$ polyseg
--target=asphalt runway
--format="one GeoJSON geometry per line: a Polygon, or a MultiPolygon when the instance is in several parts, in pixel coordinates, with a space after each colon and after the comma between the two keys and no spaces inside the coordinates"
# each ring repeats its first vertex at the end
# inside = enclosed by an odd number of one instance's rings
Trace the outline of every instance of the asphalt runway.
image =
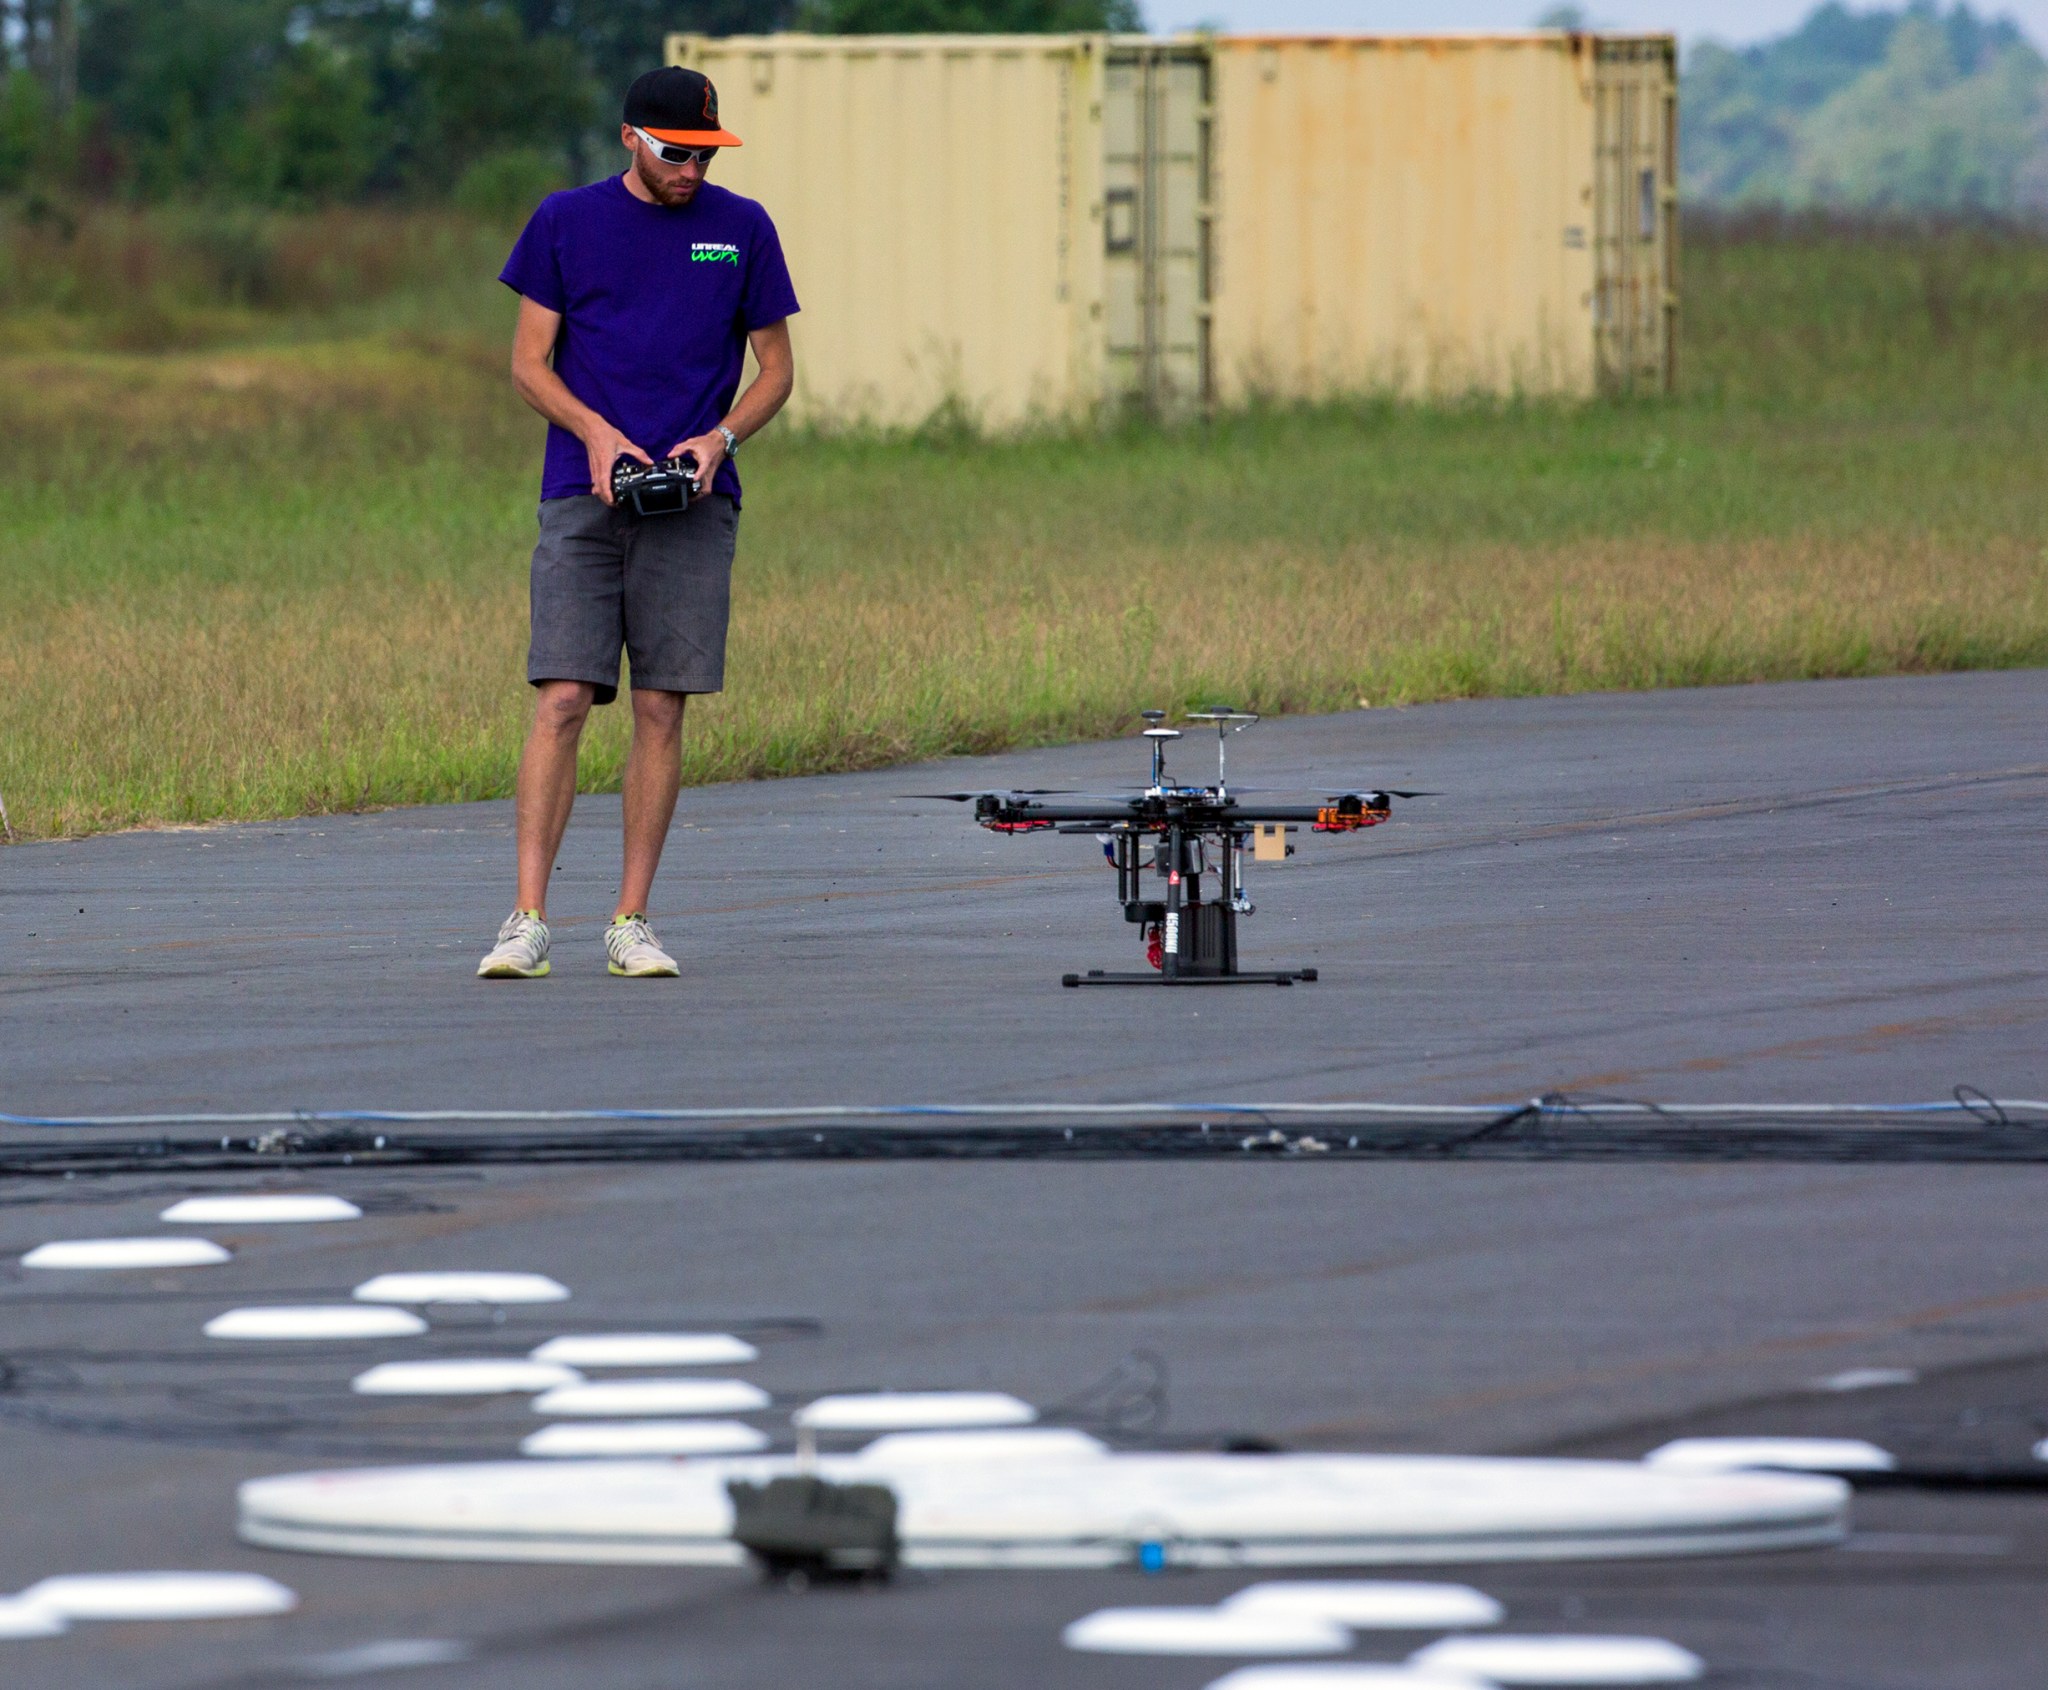
{"type": "MultiPolygon", "coordinates": [[[[1298,858],[1254,875],[1243,961],[1320,967],[1315,987],[1180,995],[1059,991],[1062,971],[1139,963],[1105,867],[1086,839],[984,834],[955,808],[899,795],[986,784],[1085,786],[1142,780],[1145,746],[1137,740],[853,776],[700,789],[685,795],[652,915],[685,966],[681,983],[620,982],[605,974],[599,934],[616,884],[616,801],[580,803],[551,903],[556,970],[548,982],[481,984],[468,977],[511,901],[509,805],[478,805],[38,846],[5,855],[0,900],[12,1114],[355,1106],[486,1107],[1188,1096],[1374,1097],[1462,1102],[1585,1089],[1687,1099],[1942,1096],[1958,1081],[2010,1096],[2046,1089],[2036,806],[2048,788],[2048,674],[2021,673],[1479,703],[1262,723],[1235,742],[1238,779],[1273,786],[1333,775],[1442,790],[1363,836],[1302,839],[1298,858]]],[[[1177,747],[1176,767],[1201,775],[1214,755],[1193,737],[1177,747]]]]}
{"type": "MultiPolygon", "coordinates": [[[[1069,1653],[1059,1628],[1101,1605],[1211,1602],[1249,1580],[1220,1574],[943,1574],[799,1596],[738,1573],[389,1562],[258,1551],[232,1538],[236,1482],[321,1465],[507,1456],[536,1421],[521,1398],[393,1402],[350,1395],[352,1374],[396,1356],[515,1354],[557,1331],[700,1327],[752,1335],[772,1434],[813,1394],[884,1386],[1000,1388],[1134,1445],[1637,1455],[1678,1434],[1783,1432],[1870,1437],[1901,1453],[1915,1481],[1862,1492],[1844,1548],[1713,1560],[1457,1568],[1507,1604],[1512,1629],[1668,1636],[1707,1659],[1714,1683],[1792,1690],[2022,1690],[2048,1655],[2048,1503],[2030,1446],[2048,1432],[2048,1288],[2041,1166],[1246,1159],[1228,1161],[762,1163],[391,1168],[9,1180],[0,1190],[0,1258],[54,1238],[163,1233],[156,1212],[190,1190],[317,1189],[355,1197],[366,1217],[334,1226],[204,1229],[236,1253],[223,1267],[142,1273],[0,1275],[0,1589],[62,1572],[167,1566],[260,1569],[300,1593],[281,1619],[97,1627],[0,1646],[10,1686],[258,1686],[354,1677],[418,1686],[1203,1686],[1233,1663],[1069,1653]],[[573,1287],[567,1305],[437,1317],[425,1338],[247,1353],[198,1332],[230,1305],[334,1298],[380,1270],[530,1268],[573,1287]],[[1844,1393],[1817,1383],[1863,1367],[1913,1370],[1918,1381],[1844,1393]]],[[[1325,772],[1440,790],[1373,834],[1321,840],[1255,878],[1244,962],[1317,966],[1316,985],[1193,993],[1061,991],[1063,970],[1131,966],[1134,947],[1088,840],[986,836],[955,809],[899,795],[975,784],[1094,785],[1143,771],[1132,742],[686,794],[654,919],[685,965],[680,982],[617,982],[602,971],[617,806],[585,800],[553,896],[557,973],[535,984],[469,978],[510,894],[504,805],[26,846],[0,854],[0,1108],[17,1115],[344,1108],[541,1108],[1217,1097],[1507,1103],[1545,1090],[1690,1102],[1938,1099],[1960,1083],[2012,1098],[2045,1094],[2038,826],[2048,674],[2018,673],[1447,706],[1262,724],[1232,746],[1237,778],[1275,786],[1325,772]]],[[[1426,1637],[1367,1636],[1356,1659],[1395,1659],[1426,1637]]]]}

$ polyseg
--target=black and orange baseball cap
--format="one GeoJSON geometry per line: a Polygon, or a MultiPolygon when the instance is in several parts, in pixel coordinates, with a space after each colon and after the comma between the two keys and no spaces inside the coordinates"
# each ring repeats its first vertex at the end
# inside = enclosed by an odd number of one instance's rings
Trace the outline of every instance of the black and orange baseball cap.
{"type": "Polygon", "coordinates": [[[720,125],[716,88],[702,72],[672,66],[642,74],[631,84],[624,101],[623,122],[665,143],[689,147],[737,147],[744,143],[720,125]]]}

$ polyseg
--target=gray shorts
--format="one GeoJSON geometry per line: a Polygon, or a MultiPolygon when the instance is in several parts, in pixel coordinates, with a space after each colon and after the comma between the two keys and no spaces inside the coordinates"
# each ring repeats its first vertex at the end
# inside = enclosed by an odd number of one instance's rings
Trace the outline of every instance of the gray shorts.
{"type": "Polygon", "coordinates": [[[680,512],[639,519],[590,495],[547,500],[539,508],[539,537],[531,564],[531,635],[528,681],[573,680],[595,684],[598,705],[617,698],[621,649],[628,655],[632,687],[682,693],[715,693],[722,689],[738,512],[729,496],[711,493],[680,512]]]}

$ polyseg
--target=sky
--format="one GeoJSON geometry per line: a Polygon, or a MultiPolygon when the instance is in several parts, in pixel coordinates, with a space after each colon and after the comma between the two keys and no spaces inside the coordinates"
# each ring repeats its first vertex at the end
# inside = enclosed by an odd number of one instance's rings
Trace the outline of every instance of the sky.
{"type": "MultiPolygon", "coordinates": [[[[1340,30],[1417,32],[1524,28],[1547,7],[1549,0],[1140,0],[1147,20],[1156,31],[1210,23],[1235,32],[1340,30]]],[[[1790,31],[1812,9],[1816,0],[1579,0],[1582,9],[1598,28],[1675,30],[1687,41],[1710,37],[1734,44],[1751,42],[1790,31]]],[[[2013,17],[2037,44],[2048,50],[2048,0],[1976,0],[1975,9],[1985,15],[2013,17]]],[[[1883,9],[1897,9],[1898,0],[1883,9]]]]}

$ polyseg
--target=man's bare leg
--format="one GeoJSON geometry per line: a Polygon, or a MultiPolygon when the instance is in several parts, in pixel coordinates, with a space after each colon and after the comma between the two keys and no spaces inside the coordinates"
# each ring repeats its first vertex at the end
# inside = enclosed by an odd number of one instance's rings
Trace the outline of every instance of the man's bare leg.
{"type": "Polygon", "coordinates": [[[595,687],[582,681],[544,681],[538,686],[534,721],[520,763],[515,811],[518,860],[518,909],[545,913],[548,886],[573,805],[576,789],[577,754],[581,733],[595,697],[595,687]]]}
{"type": "Polygon", "coordinates": [[[634,724],[623,787],[624,859],[619,901],[613,918],[645,913],[679,793],[681,730],[687,694],[635,688],[631,694],[634,724]]]}

